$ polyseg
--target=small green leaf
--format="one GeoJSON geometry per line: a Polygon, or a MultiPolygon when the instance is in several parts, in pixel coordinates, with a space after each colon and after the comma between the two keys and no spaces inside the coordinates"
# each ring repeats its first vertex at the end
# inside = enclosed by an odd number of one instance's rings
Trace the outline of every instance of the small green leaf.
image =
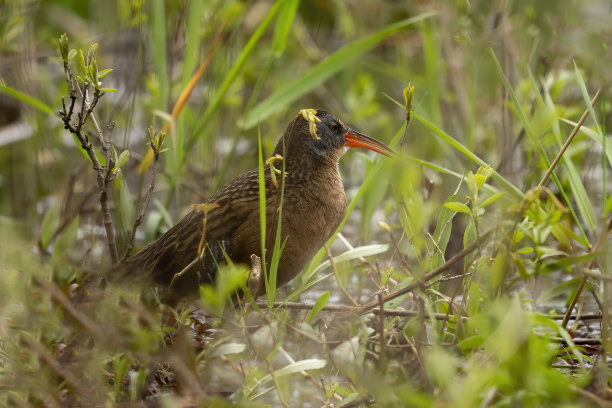
{"type": "Polygon", "coordinates": [[[112,69],[108,68],[110,69],[105,69],[98,72],[98,79],[100,79],[104,77],[114,70],[112,69]]]}
{"type": "Polygon", "coordinates": [[[117,90],[117,88],[99,88],[99,90],[103,92],[108,93],[116,92],[117,90]]]}
{"type": "Polygon", "coordinates": [[[60,52],[62,56],[63,59],[66,60],[68,53],[68,47],[69,49],[68,42],[68,38],[66,34],[67,33],[65,33],[60,36],[59,40],[59,44],[60,52]]]}
{"type": "Polygon", "coordinates": [[[118,352],[114,359],[113,365],[115,373],[114,385],[115,397],[115,402],[119,401],[118,400],[121,389],[121,385],[124,377],[128,372],[130,368],[133,360],[129,357],[122,357],[118,352]]]}
{"type": "Polygon", "coordinates": [[[475,174],[474,177],[474,181],[475,179],[477,189],[480,190],[485,183],[486,181],[486,177],[480,174],[475,174]]]}
{"type": "MultiPolygon", "coordinates": [[[[84,54],[83,54],[82,50],[79,49],[78,51],[79,61],[79,65],[81,72],[81,74],[85,77],[87,73],[87,68],[85,62],[84,54]]],[[[83,81],[82,78],[81,81],[83,81]]]]}
{"type": "Polygon", "coordinates": [[[77,53],[76,49],[71,49],[68,55],[68,60],[71,61],[75,57],[77,53]]]}
{"type": "Polygon", "coordinates": [[[306,317],[306,323],[311,324],[312,321],[328,302],[330,295],[330,293],[331,292],[327,291],[322,294],[319,297],[315,303],[313,307],[309,312],[306,317]]]}
{"type": "Polygon", "coordinates": [[[481,208],[485,207],[491,204],[499,199],[506,194],[505,192],[501,192],[492,195],[479,205],[481,208]]]}
{"type": "Polygon", "coordinates": [[[124,150],[120,155],[117,161],[116,168],[121,168],[122,166],[126,164],[130,157],[129,151],[128,150],[124,150]]]}
{"type": "Polygon", "coordinates": [[[519,249],[514,252],[516,255],[520,255],[532,253],[533,252],[533,248],[529,247],[524,247],[519,249]]]}
{"type": "Polygon", "coordinates": [[[460,202],[448,202],[450,203],[445,203],[444,206],[454,211],[462,213],[470,214],[471,212],[470,208],[465,204],[460,202]]]}

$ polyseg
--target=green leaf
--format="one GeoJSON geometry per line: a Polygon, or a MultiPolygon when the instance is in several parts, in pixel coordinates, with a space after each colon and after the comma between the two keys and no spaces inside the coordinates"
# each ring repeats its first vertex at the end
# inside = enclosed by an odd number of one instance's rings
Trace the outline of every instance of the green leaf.
{"type": "Polygon", "coordinates": [[[298,8],[299,0],[287,0],[283,2],[283,6],[276,21],[274,40],[272,46],[273,54],[276,58],[282,55],[286,47],[287,41],[293,27],[294,18],[298,8]]]}
{"type": "Polygon", "coordinates": [[[481,174],[475,174],[474,177],[476,184],[477,189],[479,190],[482,188],[486,181],[486,177],[481,174]]]}
{"type": "Polygon", "coordinates": [[[59,225],[60,221],[60,205],[59,203],[50,207],[47,211],[43,219],[41,226],[40,241],[41,247],[45,250],[53,237],[59,225]]]}
{"type": "Polygon", "coordinates": [[[116,168],[120,168],[124,165],[126,164],[130,157],[130,154],[128,150],[124,150],[120,155],[115,166],[116,168]]]}
{"type": "Polygon", "coordinates": [[[485,336],[481,335],[473,335],[475,336],[468,337],[458,343],[458,345],[462,352],[466,352],[477,348],[481,348],[484,343],[485,336]]]}
{"type": "Polygon", "coordinates": [[[462,213],[470,214],[471,212],[470,208],[465,204],[460,202],[449,202],[444,204],[444,207],[449,208],[449,209],[457,212],[462,213]]]}
{"type": "Polygon", "coordinates": [[[14,89],[7,86],[0,85],[0,91],[1,91],[18,100],[37,109],[46,114],[53,114],[53,109],[39,99],[14,89]]]}
{"type": "Polygon", "coordinates": [[[499,192],[501,193],[494,194],[488,198],[480,204],[479,203],[479,207],[483,208],[493,203],[498,200],[506,194],[505,192],[499,192]]]}
{"type": "Polygon", "coordinates": [[[104,77],[114,70],[112,69],[108,68],[110,69],[105,69],[98,72],[98,79],[100,79],[104,77]]]}
{"type": "MultiPolygon", "coordinates": [[[[432,267],[435,268],[439,267],[444,261],[444,256],[449,241],[453,223],[452,218],[456,212],[443,205],[440,210],[440,214],[438,220],[433,236],[433,239],[436,244],[432,267]]],[[[454,193],[447,199],[445,203],[455,202],[458,196],[459,188],[460,190],[462,182],[461,179],[454,193]]]]}
{"type": "Polygon", "coordinates": [[[128,372],[131,366],[132,359],[127,356],[123,357],[118,353],[116,353],[113,363],[114,373],[114,392],[115,402],[118,402],[119,396],[121,389],[122,382],[124,377],[128,372]]]}
{"type": "Polygon", "coordinates": [[[118,91],[117,90],[117,88],[100,88],[99,87],[100,91],[107,93],[110,93],[118,91]]]}
{"type": "Polygon", "coordinates": [[[87,73],[87,67],[86,67],[84,55],[81,49],[79,49],[78,52],[79,61],[79,66],[81,74],[85,77],[87,73]]]}
{"type": "Polygon", "coordinates": [[[306,317],[306,324],[310,324],[317,315],[324,307],[327,303],[329,299],[330,295],[330,291],[325,292],[319,296],[313,307],[309,312],[306,317]]]}
{"type": "Polygon", "coordinates": [[[75,49],[71,49],[68,55],[68,61],[71,61],[76,56],[77,52],[77,50],[75,49]]]}
{"type": "Polygon", "coordinates": [[[345,67],[352,65],[357,59],[395,32],[424,19],[431,17],[435,13],[424,13],[412,18],[406,19],[390,25],[375,33],[346,45],[326,58],[306,73],[288,82],[246,114],[240,123],[245,130],[251,128],[275,112],[290,105],[294,101],[309,92],[345,67]]]}

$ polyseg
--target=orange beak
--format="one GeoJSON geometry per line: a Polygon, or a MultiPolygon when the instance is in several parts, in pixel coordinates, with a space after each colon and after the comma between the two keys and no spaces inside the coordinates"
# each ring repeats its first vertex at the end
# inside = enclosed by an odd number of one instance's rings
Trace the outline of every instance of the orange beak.
{"type": "Polygon", "coordinates": [[[383,143],[373,138],[367,136],[359,132],[349,128],[345,136],[346,142],[346,147],[360,147],[368,149],[389,157],[395,153],[392,149],[383,143]]]}

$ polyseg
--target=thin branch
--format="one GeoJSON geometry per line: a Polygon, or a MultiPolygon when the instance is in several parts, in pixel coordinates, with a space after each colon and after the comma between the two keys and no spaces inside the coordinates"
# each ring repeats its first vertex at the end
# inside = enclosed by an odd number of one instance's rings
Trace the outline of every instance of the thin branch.
{"type": "MultiPolygon", "coordinates": [[[[586,284],[587,280],[589,276],[586,272],[590,271],[593,267],[595,263],[597,258],[593,258],[587,264],[583,271],[583,276],[577,289],[567,310],[564,318],[561,325],[564,329],[567,325],[578,298],[579,298],[586,284]]],[[[601,233],[595,245],[592,249],[592,252],[598,253],[607,241],[608,234],[612,228],[612,218],[610,218],[606,227],[601,233]]]]}
{"type": "Polygon", "coordinates": [[[144,220],[145,215],[151,200],[153,192],[155,188],[155,183],[160,152],[152,141],[150,145],[153,151],[154,156],[151,177],[151,181],[143,202],[140,212],[134,222],[132,230],[131,230],[125,252],[121,259],[122,262],[129,256],[131,251],[133,248],[137,230],[144,220]]]}
{"type": "MultiPolygon", "coordinates": [[[[82,132],[82,128],[87,119],[91,114],[103,92],[96,89],[91,103],[85,108],[86,103],[83,101],[81,107],[81,111],[78,115],[79,120],[76,125],[71,122],[71,117],[63,105],[63,110],[60,115],[64,124],[65,129],[76,135],[82,147],[87,153],[91,161],[96,172],[96,176],[99,192],[99,198],[111,261],[113,265],[117,264],[119,260],[114,229],[113,222],[108,203],[109,185],[113,178],[111,169],[115,165],[111,162],[107,162],[107,166],[103,166],[99,161],[95,153],[93,146],[82,132]]],[[[89,84],[86,80],[83,93],[83,99],[87,98],[89,84]]],[[[72,75],[69,71],[66,75],[70,76],[72,75]]]]}
{"type": "MultiPolygon", "coordinates": [[[[384,301],[387,302],[412,291],[431,279],[441,274],[460,261],[467,255],[475,250],[494,232],[494,227],[483,234],[471,244],[456,254],[439,267],[431,271],[418,280],[407,286],[399,290],[384,297],[384,301]]],[[[368,313],[374,307],[378,306],[378,300],[361,305],[360,314],[368,313]]]]}
{"type": "MultiPolygon", "coordinates": [[[[540,189],[548,179],[561,158],[568,147],[588,116],[589,112],[589,108],[586,108],[582,116],[577,124],[551,164],[536,189],[540,189]]],[[[591,106],[594,106],[601,92],[601,88],[599,88],[596,93],[593,97],[591,101],[591,106]]]]}

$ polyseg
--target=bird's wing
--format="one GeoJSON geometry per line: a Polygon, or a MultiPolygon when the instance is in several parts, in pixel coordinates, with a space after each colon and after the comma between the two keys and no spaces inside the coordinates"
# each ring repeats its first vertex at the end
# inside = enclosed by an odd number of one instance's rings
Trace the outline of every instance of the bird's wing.
{"type": "Polygon", "coordinates": [[[203,262],[197,266],[197,283],[210,282],[214,277],[216,270],[216,265],[223,260],[223,250],[231,256],[232,249],[231,245],[233,232],[248,219],[250,214],[258,209],[259,190],[258,185],[258,171],[254,169],[239,176],[216,192],[206,203],[218,205],[205,213],[198,209],[191,211],[178,223],[170,229],[157,240],[144,247],[141,251],[129,258],[125,262],[129,269],[139,271],[145,274],[149,274],[160,283],[169,284],[175,274],[181,271],[197,258],[204,228],[204,216],[206,216],[205,241],[209,248],[203,262]]]}

